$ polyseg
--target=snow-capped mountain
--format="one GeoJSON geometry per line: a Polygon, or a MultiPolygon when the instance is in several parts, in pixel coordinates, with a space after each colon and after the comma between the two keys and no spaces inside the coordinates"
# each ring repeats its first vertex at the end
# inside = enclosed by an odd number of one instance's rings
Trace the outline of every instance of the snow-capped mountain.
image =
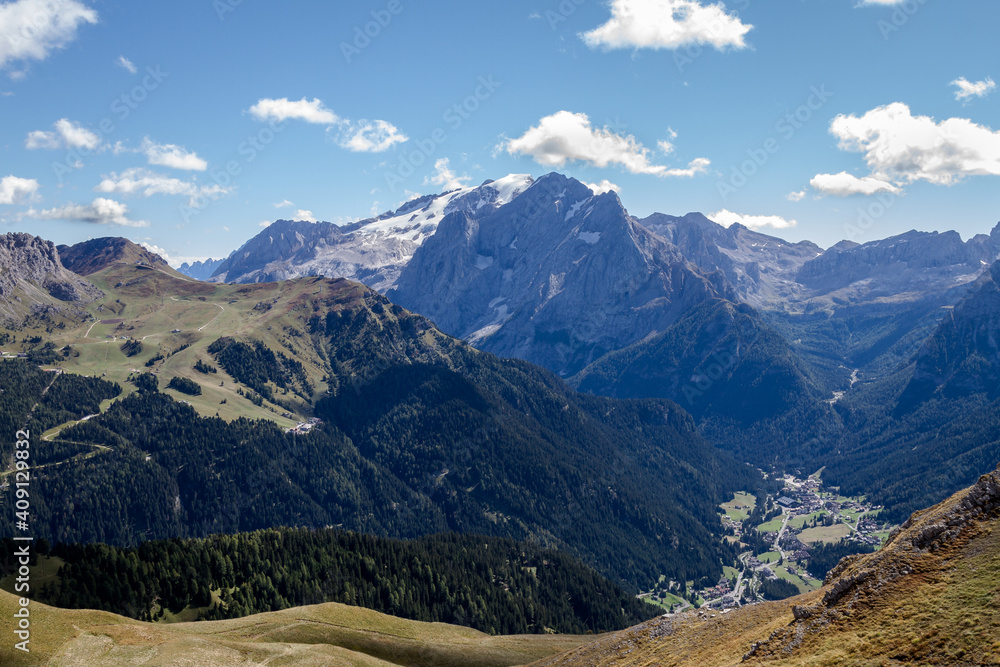
{"type": "Polygon", "coordinates": [[[596,195],[583,183],[556,173],[541,177],[517,199],[487,215],[475,217],[461,210],[445,217],[436,232],[417,251],[388,296],[397,303],[431,318],[445,331],[464,338],[481,348],[499,355],[525,359],[564,374],[572,374],[603,355],[666,329],[693,306],[713,297],[735,298],[735,293],[721,273],[705,274],[687,260],[675,246],[648,230],[628,214],[615,192],[596,195]]]}
{"type": "Polygon", "coordinates": [[[510,175],[496,181],[488,181],[480,186],[460,189],[437,195],[431,195],[410,201],[396,211],[345,226],[297,221],[277,221],[234,253],[215,271],[212,281],[242,283],[265,282],[320,275],[330,278],[347,278],[361,282],[383,292],[393,287],[401,271],[425,241],[433,236],[442,220],[451,213],[460,213],[476,218],[490,214],[513,200],[534,182],[529,175],[510,175]]]}

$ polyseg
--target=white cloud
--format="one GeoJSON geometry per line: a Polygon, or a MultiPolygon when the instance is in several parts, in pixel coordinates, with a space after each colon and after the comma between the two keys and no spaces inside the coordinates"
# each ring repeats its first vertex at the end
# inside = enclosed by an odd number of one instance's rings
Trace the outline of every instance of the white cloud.
{"type": "Polygon", "coordinates": [[[265,220],[260,222],[258,226],[262,228],[266,228],[272,225],[276,221],[274,221],[265,220]]]}
{"type": "Polygon", "coordinates": [[[133,75],[137,72],[137,68],[133,62],[124,56],[119,56],[119,58],[115,63],[133,75]]]}
{"type": "Polygon", "coordinates": [[[674,144],[669,141],[659,141],[657,145],[663,154],[668,155],[674,152],[675,148],[674,144]]]}
{"type": "Polygon", "coordinates": [[[697,158],[689,163],[689,165],[685,168],[669,169],[657,175],[665,177],[688,178],[692,178],[697,175],[705,173],[712,162],[706,158],[697,158]]]}
{"type": "Polygon", "coordinates": [[[676,49],[698,44],[707,44],[721,50],[727,47],[742,49],[746,47],[745,36],[754,26],[742,22],[738,16],[729,14],[723,2],[706,5],[696,0],[611,0],[612,17],[607,23],[580,36],[592,48],[616,49],[629,48],[676,49]]]}
{"type": "Polygon", "coordinates": [[[955,91],[955,97],[957,101],[967,102],[974,98],[980,98],[985,97],[991,93],[997,88],[996,84],[992,78],[988,78],[984,80],[976,82],[970,82],[964,76],[950,83],[959,89],[955,91]]]}
{"type": "Polygon", "coordinates": [[[810,182],[811,187],[822,194],[843,197],[854,195],[864,195],[869,196],[881,193],[891,193],[896,194],[900,193],[900,188],[890,183],[871,176],[859,178],[846,172],[841,172],[837,174],[820,174],[814,177],[810,182]]]}
{"type": "Polygon", "coordinates": [[[138,194],[145,197],[157,195],[182,196],[189,197],[189,206],[196,206],[200,199],[217,199],[232,192],[232,188],[225,188],[219,185],[202,186],[194,182],[189,182],[159,174],[143,168],[132,168],[120,174],[112,174],[104,179],[95,189],[97,192],[130,195],[138,194]]]}
{"type": "Polygon", "coordinates": [[[691,176],[704,171],[710,163],[707,159],[700,158],[692,162],[687,169],[670,169],[666,166],[654,164],[651,160],[651,152],[632,136],[618,134],[609,128],[594,128],[586,114],[569,112],[564,110],[541,119],[538,125],[531,128],[520,138],[507,140],[501,147],[511,154],[528,155],[541,165],[561,168],[571,161],[581,161],[601,169],[617,163],[632,173],[647,174],[668,177],[691,176]]]}
{"type": "Polygon", "coordinates": [[[598,183],[591,183],[583,182],[583,184],[590,188],[592,192],[596,195],[604,194],[610,192],[620,193],[622,188],[606,179],[598,183]]]}
{"type": "Polygon", "coordinates": [[[361,120],[359,121],[343,121],[335,128],[330,128],[338,134],[336,141],[339,146],[353,152],[369,152],[373,153],[384,152],[396,144],[408,141],[408,137],[403,134],[397,127],[384,120],[361,120]]]}
{"type": "Polygon", "coordinates": [[[362,120],[354,121],[342,118],[324,106],[322,101],[316,98],[310,101],[305,98],[298,101],[291,101],[286,98],[270,99],[264,98],[248,110],[259,121],[272,121],[300,120],[310,123],[328,126],[327,130],[340,147],[353,152],[384,152],[396,144],[405,142],[409,139],[397,127],[385,120],[362,120]]]}
{"type": "Polygon", "coordinates": [[[861,117],[840,115],[832,122],[830,132],[839,139],[840,150],[863,153],[873,179],[898,186],[920,181],[941,185],[949,185],[973,175],[1000,175],[1000,133],[964,118],[952,118],[938,122],[927,116],[914,116],[908,106],[901,102],[871,110],[861,117]]]}
{"type": "Polygon", "coordinates": [[[29,134],[25,142],[26,148],[31,150],[46,149],[52,150],[60,148],[94,150],[100,147],[101,141],[99,136],[81,125],[64,118],[54,123],[55,132],[41,131],[34,131],[29,134]]]}
{"type": "Polygon", "coordinates": [[[296,213],[295,220],[316,223],[317,219],[312,212],[307,210],[299,209],[296,213]]]}
{"type": "Polygon", "coordinates": [[[140,228],[149,226],[149,222],[131,220],[128,216],[128,207],[124,204],[105,198],[98,198],[88,205],[69,204],[61,207],[40,211],[31,209],[23,216],[40,220],[55,220],[81,222],[100,225],[110,225],[140,228]]]}
{"type": "Polygon", "coordinates": [[[807,195],[806,189],[801,191],[789,193],[786,197],[786,199],[792,202],[799,202],[803,200],[807,195]]]}
{"type": "Polygon", "coordinates": [[[726,227],[730,227],[734,224],[739,223],[751,229],[759,229],[767,227],[777,229],[786,229],[796,227],[798,223],[796,220],[788,220],[779,216],[741,215],[725,209],[706,216],[710,219],[726,227]]]}
{"type": "Polygon", "coordinates": [[[20,178],[10,175],[0,180],[0,205],[15,205],[25,203],[31,200],[35,195],[40,186],[37,180],[20,178]]]}
{"type": "Polygon", "coordinates": [[[98,13],[77,0],[18,0],[0,5],[0,69],[13,62],[46,59],[52,51],[64,48],[76,38],[77,29],[82,23],[96,24],[98,19],[98,13]]]}
{"type": "Polygon", "coordinates": [[[310,123],[331,125],[340,121],[339,117],[330,110],[325,108],[319,98],[309,101],[305,98],[298,101],[291,101],[287,98],[275,99],[268,99],[264,98],[248,110],[257,120],[266,121],[302,120],[310,123]]]}
{"type": "Polygon", "coordinates": [[[447,191],[459,189],[467,187],[471,179],[468,175],[458,176],[449,168],[450,160],[447,158],[440,158],[435,163],[435,174],[424,179],[424,185],[436,185],[447,191]]]}
{"type": "Polygon", "coordinates": [[[207,162],[201,158],[195,153],[173,144],[156,144],[147,137],[143,143],[141,150],[146,156],[150,165],[164,166],[180,170],[203,171],[207,169],[207,162]]]}
{"type": "Polygon", "coordinates": [[[272,204],[277,209],[294,207],[294,203],[286,199],[279,203],[272,204]]]}

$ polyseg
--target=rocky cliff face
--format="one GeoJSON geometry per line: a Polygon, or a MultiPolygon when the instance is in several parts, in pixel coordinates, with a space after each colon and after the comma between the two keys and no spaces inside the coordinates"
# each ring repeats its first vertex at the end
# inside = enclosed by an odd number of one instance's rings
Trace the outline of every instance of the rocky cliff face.
{"type": "Polygon", "coordinates": [[[572,374],[607,353],[664,330],[694,306],[719,295],[736,296],[721,273],[706,275],[685,259],[678,249],[631,218],[614,192],[596,196],[586,185],[554,173],[540,179],[513,202],[484,217],[474,218],[461,211],[444,218],[436,233],[415,253],[389,297],[407,308],[426,315],[445,330],[493,353],[526,359],[564,374],[572,374]]]}
{"type": "Polygon", "coordinates": [[[102,293],[90,283],[64,268],[55,245],[48,241],[22,233],[13,233],[0,236],[0,317],[17,321],[28,315],[35,314],[49,310],[70,309],[100,297],[102,293]]]}
{"type": "Polygon", "coordinates": [[[858,297],[870,299],[912,293],[942,292],[959,285],[970,283],[1000,256],[1000,225],[992,237],[978,236],[965,243],[957,232],[929,233],[912,231],[902,235],[853,247],[836,247],[803,265],[795,277],[798,282],[819,294],[826,294],[854,286],[858,297]]]}
{"type": "Polygon", "coordinates": [[[640,221],[644,226],[677,246],[686,257],[706,272],[721,271],[734,286],[741,299],[756,306],[773,306],[779,302],[800,297],[805,290],[796,280],[796,274],[805,263],[823,254],[823,249],[811,242],[792,243],[754,231],[740,224],[735,224],[727,228],[712,221],[700,213],[692,213],[680,218],[657,213],[640,221]]]}

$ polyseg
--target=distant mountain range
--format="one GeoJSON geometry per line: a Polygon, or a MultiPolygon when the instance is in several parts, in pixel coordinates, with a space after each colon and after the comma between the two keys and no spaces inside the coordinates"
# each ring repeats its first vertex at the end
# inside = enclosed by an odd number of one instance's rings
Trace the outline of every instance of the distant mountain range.
{"type": "MultiPolygon", "coordinates": [[[[478,218],[494,211],[508,203],[532,185],[531,176],[512,175],[498,181],[488,181],[479,187],[455,190],[444,194],[425,196],[409,202],[396,211],[345,226],[328,223],[314,223],[279,220],[232,254],[214,270],[211,279],[219,282],[242,283],[271,282],[302,277],[320,276],[352,279],[384,292],[394,286],[399,274],[426,240],[433,236],[444,218],[457,212],[478,218]]],[[[204,265],[197,269],[204,272],[204,265]]]]}
{"type": "MultiPolygon", "coordinates": [[[[902,361],[937,324],[945,307],[956,304],[964,289],[1000,256],[1000,227],[963,243],[958,234],[913,232],[861,245],[847,241],[825,250],[810,242],[791,243],[735,224],[726,228],[695,212],[679,218],[658,213],[640,220],[630,216],[614,192],[597,196],[582,182],[553,173],[537,179],[514,175],[480,186],[417,199],[394,212],[348,225],[284,221],[274,223],[216,267],[210,280],[238,283],[264,282],[307,276],[343,277],[367,284],[405,306],[430,317],[447,332],[497,354],[527,359],[568,377],[607,354],[663,332],[698,303],[715,298],[745,303],[765,313],[768,320],[816,370],[824,393],[842,390],[853,370],[879,372],[902,361]],[[830,331],[839,328],[848,334],[831,340],[830,331]],[[886,327],[886,315],[900,325],[886,327]]],[[[202,279],[212,264],[182,268],[190,276],[202,279]]]]}

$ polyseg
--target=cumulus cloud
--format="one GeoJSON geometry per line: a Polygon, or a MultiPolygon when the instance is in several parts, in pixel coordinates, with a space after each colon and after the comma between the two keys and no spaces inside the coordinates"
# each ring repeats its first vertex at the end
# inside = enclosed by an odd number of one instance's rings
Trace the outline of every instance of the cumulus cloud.
{"type": "Polygon", "coordinates": [[[914,116],[908,106],[901,102],[873,109],[861,117],[840,115],[832,122],[830,132],[839,139],[840,150],[862,153],[874,179],[899,186],[919,181],[942,185],[953,184],[969,176],[982,175],[1000,175],[1000,133],[967,119],[952,118],[938,122],[928,116],[914,116]]]}
{"type": "Polygon", "coordinates": [[[871,176],[860,178],[846,172],[841,172],[837,174],[820,174],[814,177],[810,182],[811,187],[821,194],[844,197],[854,195],[864,195],[869,196],[881,193],[899,194],[900,188],[890,183],[871,176]]]}
{"type": "Polygon", "coordinates": [[[747,47],[745,36],[754,26],[742,22],[738,16],[729,14],[723,2],[705,4],[696,0],[612,0],[611,5],[612,16],[607,23],[580,36],[590,48],[618,49],[627,48],[676,49],[699,44],[710,45],[720,50],[730,47],[740,49],[747,47]]]}
{"type": "Polygon", "coordinates": [[[799,202],[803,200],[807,195],[806,189],[798,192],[793,192],[786,195],[786,199],[793,202],[799,202]]]}
{"type": "Polygon", "coordinates": [[[276,99],[263,98],[248,110],[257,120],[266,121],[302,120],[309,123],[331,125],[340,121],[339,117],[324,106],[320,100],[315,98],[311,101],[304,98],[298,101],[292,101],[286,98],[276,99]]]}
{"type": "Polygon", "coordinates": [[[692,176],[705,170],[710,163],[706,158],[700,158],[692,162],[687,169],[673,169],[653,163],[650,150],[637,141],[634,136],[618,134],[608,127],[595,128],[587,115],[563,110],[541,119],[538,125],[529,129],[524,135],[516,139],[507,140],[502,146],[508,153],[530,156],[541,165],[560,168],[572,161],[579,161],[595,167],[603,168],[613,165],[620,165],[632,173],[672,177],[692,176]]]}
{"type": "Polygon", "coordinates": [[[77,0],[18,0],[0,5],[0,68],[4,68],[14,62],[45,59],[54,51],[64,48],[76,38],[77,28],[83,24],[95,24],[98,20],[98,13],[77,0]]]}
{"type": "Polygon", "coordinates": [[[11,175],[0,179],[0,205],[15,205],[25,203],[29,201],[34,197],[40,186],[37,180],[20,178],[11,175]]]}
{"type": "Polygon", "coordinates": [[[610,192],[621,193],[621,187],[605,179],[598,183],[591,183],[583,182],[583,184],[590,188],[592,192],[596,195],[604,194],[610,192]]]}
{"type": "Polygon", "coordinates": [[[272,205],[277,209],[294,207],[294,203],[286,199],[281,202],[272,205]]]}
{"type": "Polygon", "coordinates": [[[206,161],[199,157],[194,152],[190,152],[179,146],[172,144],[158,144],[146,137],[140,150],[145,154],[150,165],[163,166],[179,170],[200,171],[205,171],[208,165],[206,161]]]}
{"type": "Polygon", "coordinates": [[[156,195],[185,196],[189,198],[189,206],[195,206],[202,199],[217,199],[232,192],[232,188],[226,188],[216,184],[206,186],[170,177],[142,168],[132,168],[120,174],[111,173],[94,189],[98,192],[109,194],[152,196],[156,195]]]}
{"type": "Polygon", "coordinates": [[[118,61],[117,59],[116,64],[132,74],[134,74],[137,72],[137,68],[132,61],[124,56],[119,56],[118,61]]]}
{"type": "Polygon", "coordinates": [[[276,99],[263,98],[249,109],[249,113],[259,121],[276,121],[299,120],[314,124],[326,125],[328,133],[339,146],[349,151],[377,153],[386,151],[394,145],[408,141],[408,137],[392,124],[384,120],[360,120],[354,121],[342,118],[324,106],[323,102],[317,98],[292,101],[286,98],[276,99]]]}
{"type": "Polygon", "coordinates": [[[958,87],[954,94],[957,101],[967,102],[974,98],[982,98],[987,96],[996,89],[996,84],[992,78],[988,78],[984,80],[976,82],[970,82],[964,76],[950,83],[950,85],[958,87]]]}
{"type": "Polygon", "coordinates": [[[435,163],[435,174],[424,179],[424,185],[436,185],[447,191],[465,188],[471,179],[468,175],[459,176],[450,169],[450,160],[447,158],[440,158],[435,163]]]}
{"type": "Polygon", "coordinates": [[[39,220],[53,220],[79,222],[98,225],[108,225],[139,228],[150,226],[148,222],[132,220],[128,216],[128,209],[126,205],[110,199],[102,198],[97,198],[90,204],[86,205],[70,204],[60,207],[39,211],[31,209],[23,216],[39,220]]]}
{"type": "Polygon", "coordinates": [[[370,152],[375,153],[384,152],[396,144],[408,141],[408,137],[392,124],[383,120],[362,120],[358,121],[342,121],[330,130],[336,137],[336,141],[339,146],[353,152],[370,152]]]}
{"type": "Polygon", "coordinates": [[[730,227],[734,224],[739,223],[751,229],[771,228],[776,229],[786,229],[796,227],[798,223],[796,220],[788,220],[779,216],[741,215],[725,209],[706,216],[710,219],[726,227],[730,227]]]}
{"type": "Polygon", "coordinates": [[[299,209],[296,213],[295,219],[301,221],[316,223],[317,219],[312,212],[307,210],[299,209]]]}
{"type": "Polygon", "coordinates": [[[29,134],[24,145],[31,150],[47,149],[51,150],[58,149],[77,149],[94,150],[100,147],[101,141],[99,136],[79,124],[64,118],[54,123],[55,131],[34,131],[29,134]]]}

